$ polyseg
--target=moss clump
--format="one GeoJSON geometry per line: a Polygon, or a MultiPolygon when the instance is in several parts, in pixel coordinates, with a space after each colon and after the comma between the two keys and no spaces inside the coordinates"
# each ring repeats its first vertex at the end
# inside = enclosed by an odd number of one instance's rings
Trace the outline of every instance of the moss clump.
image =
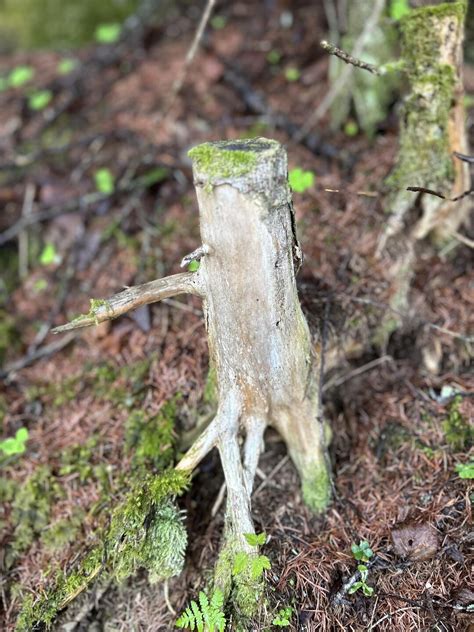
{"type": "Polygon", "coordinates": [[[465,2],[455,2],[429,7],[423,7],[412,11],[400,22],[402,37],[402,55],[410,87],[410,93],[405,103],[401,118],[400,147],[397,165],[386,182],[388,186],[398,198],[393,197],[390,205],[396,212],[398,204],[411,205],[412,197],[404,191],[408,185],[432,188],[436,190],[445,191],[449,188],[454,178],[454,170],[449,141],[449,117],[452,106],[456,80],[454,68],[440,60],[440,51],[443,45],[444,30],[439,26],[440,20],[451,19],[453,23],[459,25],[463,22],[466,6],[465,2]]]}
{"type": "Polygon", "coordinates": [[[110,555],[112,573],[119,582],[136,572],[138,568],[147,568],[155,581],[160,577],[167,577],[179,574],[183,565],[187,536],[179,511],[171,503],[172,498],[182,493],[188,485],[189,475],[172,469],[137,485],[127,497],[124,503],[113,512],[109,530],[106,539],[106,549],[110,555]]]}
{"type": "Polygon", "coordinates": [[[125,442],[127,450],[133,451],[132,467],[136,468],[145,467],[153,467],[158,470],[168,465],[172,460],[174,453],[174,425],[176,414],[176,400],[171,400],[164,405],[157,415],[148,416],[143,410],[134,410],[126,421],[125,430],[125,442]]]}
{"type": "Polygon", "coordinates": [[[34,539],[40,536],[49,523],[52,504],[64,494],[62,490],[47,466],[40,466],[24,485],[20,486],[15,495],[12,506],[12,521],[15,526],[14,539],[11,545],[13,551],[17,553],[24,551],[31,545],[34,539]]]}
{"type": "Polygon", "coordinates": [[[76,539],[84,518],[84,512],[80,510],[76,510],[70,518],[58,520],[46,528],[41,537],[41,541],[45,548],[51,551],[55,551],[60,550],[65,547],[76,539]]]}
{"type": "Polygon", "coordinates": [[[173,498],[187,488],[189,477],[187,473],[170,470],[156,476],[150,476],[144,481],[137,482],[122,504],[118,506],[112,515],[110,526],[104,533],[98,535],[101,544],[92,549],[73,571],[60,572],[53,581],[54,588],[36,601],[29,597],[24,600],[17,622],[16,632],[26,632],[36,628],[40,624],[50,625],[60,611],[81,592],[89,587],[93,581],[104,575],[110,575],[119,581],[124,580],[140,568],[149,570],[151,582],[178,574],[182,568],[186,543],[186,534],[180,513],[173,504],[173,498]]]}
{"type": "MultiPolygon", "coordinates": [[[[237,177],[242,176],[252,171],[257,164],[258,158],[256,147],[260,147],[258,138],[254,140],[229,142],[224,141],[201,144],[195,147],[188,152],[189,157],[193,160],[197,168],[198,172],[208,176],[214,179],[237,177]]],[[[266,144],[271,141],[265,141],[266,144]]]]}
{"type": "Polygon", "coordinates": [[[318,514],[323,513],[328,506],[331,498],[331,487],[330,478],[325,463],[313,464],[311,468],[307,468],[302,477],[302,493],[305,504],[313,511],[318,514]]]}
{"type": "Polygon", "coordinates": [[[471,448],[474,442],[474,429],[467,420],[464,419],[459,409],[462,400],[462,396],[456,396],[448,408],[448,416],[442,424],[442,428],[447,442],[453,450],[467,450],[471,448]]]}

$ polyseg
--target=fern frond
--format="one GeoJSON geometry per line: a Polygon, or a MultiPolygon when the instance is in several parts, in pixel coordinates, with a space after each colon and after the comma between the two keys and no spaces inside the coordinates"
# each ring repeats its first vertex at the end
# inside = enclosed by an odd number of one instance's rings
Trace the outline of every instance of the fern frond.
{"type": "Polygon", "coordinates": [[[180,628],[184,628],[199,632],[216,632],[224,632],[226,621],[223,610],[224,599],[222,591],[216,590],[213,594],[210,601],[207,595],[202,590],[199,594],[199,605],[193,600],[176,621],[176,626],[180,628]]]}

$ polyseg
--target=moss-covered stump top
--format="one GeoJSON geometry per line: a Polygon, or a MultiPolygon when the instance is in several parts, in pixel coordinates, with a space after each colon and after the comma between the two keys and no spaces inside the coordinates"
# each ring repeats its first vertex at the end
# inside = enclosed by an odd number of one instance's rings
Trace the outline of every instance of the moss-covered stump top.
{"type": "Polygon", "coordinates": [[[189,155],[193,163],[193,169],[196,186],[208,188],[228,183],[243,192],[253,191],[268,194],[276,184],[285,182],[287,175],[287,159],[286,152],[282,145],[274,140],[263,138],[208,142],[197,146],[189,151],[189,155]]]}

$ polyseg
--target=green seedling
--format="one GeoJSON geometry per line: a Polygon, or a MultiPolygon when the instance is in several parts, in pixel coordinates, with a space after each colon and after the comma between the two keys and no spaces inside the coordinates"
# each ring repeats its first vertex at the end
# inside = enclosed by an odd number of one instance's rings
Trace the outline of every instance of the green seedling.
{"type": "Polygon", "coordinates": [[[367,541],[360,541],[359,545],[355,544],[352,544],[351,549],[354,557],[357,561],[368,562],[372,558],[374,554],[367,541]]]}
{"type": "Polygon", "coordinates": [[[291,189],[295,192],[299,193],[303,193],[314,185],[315,179],[315,174],[311,171],[305,171],[300,168],[295,168],[289,171],[289,182],[291,189]]]}
{"type": "Polygon", "coordinates": [[[218,30],[222,29],[226,26],[227,22],[227,18],[218,14],[211,19],[210,23],[213,29],[218,30]]]}
{"type": "Polygon", "coordinates": [[[115,186],[113,174],[111,172],[108,168],[101,168],[95,172],[94,177],[95,182],[97,190],[101,193],[110,195],[114,192],[115,186]]]}
{"type": "Polygon", "coordinates": [[[97,27],[95,33],[95,37],[96,41],[102,44],[110,44],[114,43],[118,41],[121,35],[122,27],[119,23],[110,23],[108,24],[102,24],[97,27]]]}
{"type": "Polygon", "coordinates": [[[55,247],[53,243],[47,243],[44,247],[41,253],[40,257],[40,261],[41,265],[46,266],[60,263],[61,259],[60,255],[57,252],[55,247]]]}
{"type": "Polygon", "coordinates": [[[289,606],[279,610],[278,613],[273,620],[272,624],[279,627],[285,627],[289,626],[293,611],[293,607],[289,606]]]}
{"type": "Polygon", "coordinates": [[[8,77],[8,86],[14,88],[22,86],[31,80],[34,76],[35,72],[33,68],[29,66],[18,66],[13,68],[8,77]]]}
{"type": "Polygon", "coordinates": [[[53,93],[49,90],[40,90],[34,92],[29,95],[28,100],[28,105],[30,109],[37,111],[43,110],[49,104],[53,97],[53,93]]]}
{"type": "Polygon", "coordinates": [[[459,463],[455,465],[456,471],[461,479],[474,479],[474,459],[469,462],[464,464],[459,463]]]}
{"type": "Polygon", "coordinates": [[[298,81],[301,75],[300,71],[297,68],[293,67],[288,67],[285,71],[285,79],[289,82],[293,82],[298,81]]]}
{"type": "Polygon", "coordinates": [[[196,260],[192,260],[188,265],[188,271],[192,272],[196,272],[199,269],[200,265],[200,261],[196,260]]]}
{"type": "Polygon", "coordinates": [[[364,595],[368,597],[372,596],[374,592],[373,587],[368,586],[366,582],[368,577],[368,568],[364,565],[358,565],[357,569],[361,576],[361,580],[354,583],[348,590],[348,594],[353,594],[361,589],[364,595]]]}
{"type": "Polygon", "coordinates": [[[26,449],[26,442],[29,436],[28,429],[24,427],[18,429],[14,437],[8,438],[0,442],[0,450],[7,456],[12,456],[24,453],[26,449]]]}
{"type": "Polygon", "coordinates": [[[390,4],[390,17],[394,20],[399,20],[410,12],[411,8],[408,0],[392,0],[390,4]]]}
{"type": "Polygon", "coordinates": [[[57,67],[58,73],[62,75],[66,75],[72,72],[78,65],[78,60],[70,58],[65,58],[59,62],[57,67]]]}

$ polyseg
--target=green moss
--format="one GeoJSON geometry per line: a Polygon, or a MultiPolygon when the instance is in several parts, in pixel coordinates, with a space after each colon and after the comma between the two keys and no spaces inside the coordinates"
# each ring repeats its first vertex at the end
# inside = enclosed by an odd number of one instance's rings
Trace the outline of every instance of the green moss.
{"type": "Polygon", "coordinates": [[[448,415],[442,424],[442,428],[447,442],[453,450],[467,450],[471,448],[474,442],[474,427],[464,418],[459,410],[460,405],[463,398],[457,395],[451,403],[448,409],[448,415]]]}
{"type": "Polygon", "coordinates": [[[69,518],[59,520],[52,524],[48,525],[41,536],[41,541],[45,548],[51,551],[61,550],[76,539],[82,524],[84,516],[84,512],[76,509],[73,515],[69,518]]]}
{"type": "Polygon", "coordinates": [[[435,21],[445,17],[459,22],[463,20],[466,6],[464,2],[456,2],[421,8],[412,11],[401,20],[402,42],[402,54],[411,91],[405,102],[401,118],[400,143],[399,155],[396,167],[386,182],[389,188],[397,195],[408,196],[405,190],[407,186],[418,186],[432,188],[442,192],[449,188],[454,178],[454,168],[450,150],[448,130],[449,115],[452,105],[455,82],[455,71],[449,64],[439,63],[442,32],[435,27],[435,21]]]}
{"type": "Polygon", "coordinates": [[[27,549],[49,524],[51,510],[53,503],[63,495],[63,491],[47,466],[40,466],[28,480],[23,485],[19,487],[13,501],[12,508],[12,521],[14,525],[14,539],[11,545],[14,552],[21,552],[27,549]]]}
{"type": "Polygon", "coordinates": [[[238,177],[250,172],[254,169],[258,161],[257,154],[253,149],[258,140],[251,140],[245,141],[235,141],[234,143],[225,141],[218,142],[206,143],[197,146],[190,150],[188,154],[195,164],[199,172],[211,177],[214,179],[238,177]]]}
{"type": "MultiPolygon", "coordinates": [[[[256,614],[264,597],[265,584],[262,576],[256,578],[252,576],[250,564],[241,572],[237,574],[233,572],[236,556],[242,553],[239,543],[231,537],[227,537],[221,550],[215,567],[214,580],[214,589],[221,590],[226,600],[237,613],[240,624],[248,623],[256,614]]],[[[252,553],[244,552],[251,560],[251,556],[257,556],[259,552],[252,553]]],[[[245,629],[252,629],[250,625],[245,629]]]]}
{"type": "Polygon", "coordinates": [[[187,488],[190,476],[186,473],[170,470],[156,476],[150,476],[136,483],[122,504],[113,512],[109,528],[101,534],[96,535],[101,544],[92,549],[72,571],[57,573],[51,583],[54,587],[37,600],[28,597],[24,599],[17,623],[16,632],[31,631],[41,624],[50,625],[60,611],[81,592],[89,587],[92,582],[104,576],[111,576],[118,580],[123,580],[141,568],[147,568],[151,582],[178,574],[183,566],[186,534],[180,513],[173,504],[173,499],[187,488]]]}
{"type": "Polygon", "coordinates": [[[307,468],[302,477],[302,493],[305,504],[313,511],[318,514],[323,513],[328,507],[331,497],[331,488],[330,477],[324,462],[320,464],[313,464],[311,469],[307,468]]]}
{"type": "Polygon", "coordinates": [[[159,577],[171,576],[180,573],[184,560],[184,554],[187,538],[180,514],[171,503],[172,499],[186,489],[189,479],[189,474],[171,469],[159,475],[140,482],[127,497],[124,503],[113,513],[109,530],[106,540],[106,548],[110,555],[113,574],[118,581],[122,581],[134,573],[140,568],[147,568],[155,581],[159,577]]]}
{"type": "Polygon", "coordinates": [[[13,351],[19,347],[20,339],[16,327],[14,317],[3,310],[0,310],[0,365],[4,362],[8,351],[13,351]]]}
{"type": "Polygon", "coordinates": [[[214,366],[211,365],[208,372],[205,385],[203,396],[203,403],[212,407],[216,407],[218,402],[218,391],[217,372],[214,366]]]}
{"type": "Polygon", "coordinates": [[[176,413],[176,400],[172,400],[164,405],[157,415],[148,416],[143,410],[134,410],[125,423],[125,441],[126,449],[134,453],[132,464],[134,468],[145,467],[153,467],[158,470],[170,464],[174,454],[174,428],[176,413]]]}

